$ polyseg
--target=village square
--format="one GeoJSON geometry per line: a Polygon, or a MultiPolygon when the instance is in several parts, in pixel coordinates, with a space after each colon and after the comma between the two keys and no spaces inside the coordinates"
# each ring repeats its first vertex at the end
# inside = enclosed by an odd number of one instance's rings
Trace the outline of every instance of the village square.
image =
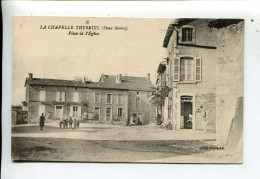
{"type": "MultiPolygon", "coordinates": [[[[242,162],[243,126],[243,65],[244,21],[240,19],[175,19],[169,24],[161,43],[165,53],[157,65],[157,72],[147,71],[145,76],[138,76],[123,74],[113,74],[103,71],[97,81],[90,80],[91,76],[78,78],[74,80],[38,77],[29,70],[24,80],[24,86],[19,88],[25,88],[24,100],[20,102],[22,104],[12,106],[12,157],[14,161],[56,161],[79,162],[116,162],[157,163],[215,163],[242,162]],[[151,79],[151,73],[156,74],[155,80],[151,79]],[[240,80],[242,83],[233,83],[240,80]]],[[[143,66],[143,71],[147,70],[143,66]]]]}

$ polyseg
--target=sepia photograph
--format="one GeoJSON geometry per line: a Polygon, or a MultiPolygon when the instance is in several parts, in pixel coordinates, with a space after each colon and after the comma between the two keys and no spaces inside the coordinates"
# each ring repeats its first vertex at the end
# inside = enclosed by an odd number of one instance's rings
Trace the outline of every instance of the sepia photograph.
{"type": "Polygon", "coordinates": [[[245,28],[244,19],[231,18],[154,18],[82,17],[29,16],[14,16],[12,24],[12,70],[11,135],[11,157],[13,162],[76,162],[99,163],[233,163],[243,164],[244,58],[244,34],[245,28]]]}

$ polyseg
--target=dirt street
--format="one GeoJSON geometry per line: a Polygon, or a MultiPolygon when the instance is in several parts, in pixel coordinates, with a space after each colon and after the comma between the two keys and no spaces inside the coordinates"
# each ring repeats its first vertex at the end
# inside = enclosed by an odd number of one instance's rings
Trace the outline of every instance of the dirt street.
{"type": "MultiPolygon", "coordinates": [[[[215,139],[215,133],[205,133],[197,131],[174,131],[157,128],[153,126],[132,126],[134,127],[94,124],[83,124],[77,129],[61,129],[54,123],[45,125],[43,132],[39,130],[39,126],[35,125],[13,126],[12,129],[12,157],[14,161],[63,161],[86,162],[153,162],[157,163],[164,162],[168,163],[180,162],[178,158],[182,159],[186,156],[190,158],[192,156],[205,157],[205,161],[206,163],[211,156],[209,150],[205,150],[205,147],[214,147],[215,139]]],[[[196,158],[189,162],[196,163],[196,158]]]]}

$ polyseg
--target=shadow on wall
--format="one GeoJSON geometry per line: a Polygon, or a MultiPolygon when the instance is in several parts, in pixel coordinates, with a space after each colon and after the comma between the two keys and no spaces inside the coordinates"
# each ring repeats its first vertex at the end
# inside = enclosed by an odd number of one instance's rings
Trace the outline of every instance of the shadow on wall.
{"type": "Polygon", "coordinates": [[[234,118],[232,120],[227,139],[226,145],[228,150],[231,151],[238,152],[242,152],[243,140],[243,97],[239,97],[237,100],[236,110],[234,118]]]}

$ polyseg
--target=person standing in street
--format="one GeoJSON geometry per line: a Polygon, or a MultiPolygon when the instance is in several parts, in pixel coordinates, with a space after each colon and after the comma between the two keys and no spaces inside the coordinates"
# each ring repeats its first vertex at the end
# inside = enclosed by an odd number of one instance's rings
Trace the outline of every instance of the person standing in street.
{"type": "Polygon", "coordinates": [[[45,118],[44,113],[42,113],[42,115],[40,117],[40,121],[39,126],[40,124],[40,130],[43,130],[45,118]]]}
{"type": "Polygon", "coordinates": [[[72,125],[73,121],[71,117],[70,116],[69,123],[69,128],[73,129],[72,128],[72,125]]]}
{"type": "Polygon", "coordinates": [[[205,133],[207,130],[207,122],[206,113],[205,109],[201,106],[201,111],[203,119],[203,124],[204,122],[203,126],[204,124],[203,128],[205,129],[203,129],[205,133]]]}

